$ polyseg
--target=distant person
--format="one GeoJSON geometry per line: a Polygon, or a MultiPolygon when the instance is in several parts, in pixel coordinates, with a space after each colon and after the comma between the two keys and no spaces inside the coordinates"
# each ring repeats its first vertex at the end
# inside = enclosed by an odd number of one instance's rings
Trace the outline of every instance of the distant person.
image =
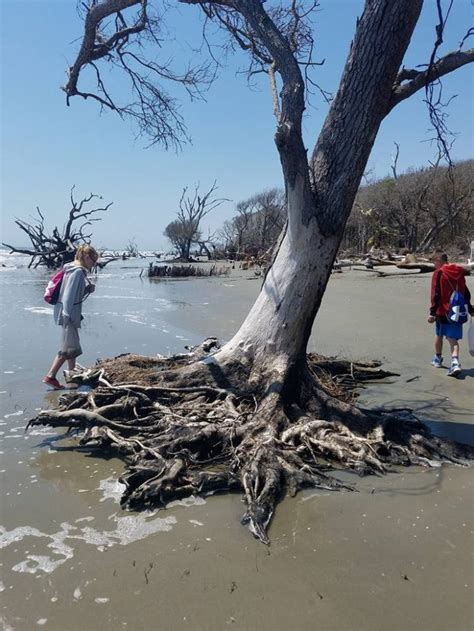
{"type": "Polygon", "coordinates": [[[459,352],[459,341],[462,337],[462,324],[448,321],[447,316],[451,294],[456,290],[463,294],[468,306],[469,312],[472,316],[474,310],[470,303],[471,297],[465,282],[465,275],[464,268],[455,264],[449,264],[447,255],[439,250],[433,253],[431,260],[435,267],[432,278],[431,289],[431,301],[430,314],[428,318],[429,323],[435,323],[435,354],[431,362],[434,367],[442,367],[443,357],[442,358],[443,338],[447,339],[450,346],[451,356],[451,364],[447,374],[449,376],[457,377],[461,371],[459,352]]]}
{"type": "Polygon", "coordinates": [[[62,345],[47,374],[43,379],[44,383],[56,389],[64,389],[55,376],[67,360],[69,370],[73,370],[76,365],[76,358],[82,354],[78,330],[81,326],[82,314],[82,304],[85,298],[95,290],[95,285],[87,281],[87,275],[96,264],[99,256],[96,250],[91,245],[81,245],[76,252],[74,261],[64,266],[64,274],[58,302],[54,307],[54,321],[62,327],[62,345]]]}

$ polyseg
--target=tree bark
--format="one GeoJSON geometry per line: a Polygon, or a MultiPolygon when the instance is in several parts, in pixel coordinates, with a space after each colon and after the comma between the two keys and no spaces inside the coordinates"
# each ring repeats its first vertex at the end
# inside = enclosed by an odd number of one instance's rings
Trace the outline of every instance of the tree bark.
{"type": "MultiPolygon", "coordinates": [[[[284,82],[281,120],[275,139],[280,154],[288,201],[288,226],[274,262],[266,276],[260,295],[238,332],[216,357],[216,362],[234,354],[252,357],[260,366],[277,365],[279,357],[285,369],[296,364],[304,357],[313,322],[321,303],[349,214],[380,124],[389,110],[394,83],[422,7],[422,0],[369,0],[361,18],[341,82],[309,164],[300,135],[301,126],[303,82],[296,63],[291,63],[281,42],[275,53],[289,70],[282,73],[284,82]]],[[[258,34],[264,39],[269,37],[268,30],[258,34]]],[[[244,15],[251,22],[253,10],[244,15]]],[[[252,23],[257,32],[260,25],[252,23]]]]}

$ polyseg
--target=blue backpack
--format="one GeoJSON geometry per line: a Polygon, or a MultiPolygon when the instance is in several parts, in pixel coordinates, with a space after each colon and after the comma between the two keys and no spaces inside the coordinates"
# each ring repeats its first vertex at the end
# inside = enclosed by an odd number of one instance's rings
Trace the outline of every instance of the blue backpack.
{"type": "Polygon", "coordinates": [[[462,293],[457,290],[454,290],[451,295],[449,302],[449,309],[447,314],[447,318],[450,323],[463,324],[467,322],[468,318],[468,308],[467,303],[462,293]]]}

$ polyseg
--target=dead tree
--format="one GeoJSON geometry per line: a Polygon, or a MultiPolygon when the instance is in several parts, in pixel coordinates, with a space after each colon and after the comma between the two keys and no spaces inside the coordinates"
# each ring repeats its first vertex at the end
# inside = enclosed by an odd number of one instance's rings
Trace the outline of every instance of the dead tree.
{"type": "Polygon", "coordinates": [[[196,242],[199,247],[199,251],[198,249],[199,256],[207,256],[208,261],[215,260],[220,253],[217,244],[217,237],[215,232],[211,233],[209,229],[207,238],[201,238],[196,242]]]}
{"type": "Polygon", "coordinates": [[[248,228],[249,222],[252,215],[252,207],[251,200],[246,200],[238,203],[236,207],[238,215],[233,219],[233,224],[236,235],[236,246],[237,260],[241,259],[245,250],[244,243],[244,236],[248,228]]]}
{"type": "Polygon", "coordinates": [[[66,223],[61,230],[57,227],[53,228],[52,232],[49,232],[45,225],[45,217],[38,207],[36,208],[39,218],[31,223],[20,219],[15,220],[16,225],[27,235],[31,243],[32,248],[20,248],[4,243],[11,251],[28,255],[31,259],[28,267],[37,267],[42,265],[50,269],[56,269],[74,258],[75,252],[78,246],[83,243],[89,243],[93,233],[85,233],[86,227],[97,221],[101,220],[101,217],[93,217],[96,213],[108,211],[113,202],[102,207],[89,209],[85,206],[95,199],[103,200],[101,196],[92,193],[77,203],[74,199],[74,185],[70,194],[71,207],[66,223]]]}
{"type": "Polygon", "coordinates": [[[140,256],[140,254],[138,246],[134,238],[132,237],[127,243],[126,248],[125,246],[124,254],[129,258],[136,258],[140,256]]]}
{"type": "MultiPolygon", "coordinates": [[[[397,157],[392,165],[393,178],[385,178],[359,189],[350,220],[346,226],[344,238],[344,248],[351,249],[358,245],[357,252],[366,251],[367,247],[374,244],[390,248],[405,248],[411,251],[426,252],[435,246],[448,247],[457,244],[460,235],[471,233],[472,222],[473,184],[473,161],[466,161],[443,167],[438,163],[443,156],[439,155],[429,168],[422,168],[399,174],[396,167],[397,157]]],[[[400,149],[397,144],[397,156],[400,149]]]]}
{"type": "Polygon", "coordinates": [[[264,191],[255,195],[249,200],[253,211],[250,220],[244,245],[244,251],[249,252],[253,251],[257,257],[261,257],[268,249],[272,249],[277,241],[286,220],[286,212],[284,196],[282,191],[276,188],[264,191]]]}
{"type": "MultiPolygon", "coordinates": [[[[302,118],[305,107],[305,72],[310,62],[301,53],[313,51],[312,32],[305,20],[308,3],[295,1],[274,5],[256,0],[181,0],[181,4],[201,5],[209,20],[215,20],[231,34],[235,45],[250,53],[253,66],[266,69],[282,86],[274,92],[277,127],[275,141],[280,158],[287,197],[288,221],[258,298],[237,333],[220,349],[213,339],[186,355],[161,360],[133,357],[106,362],[81,376],[98,387],[95,391],[65,397],[59,410],[42,411],[31,423],[74,428],[83,432],[81,443],[99,451],[115,449],[125,461],[123,505],[134,507],[156,506],[183,495],[242,489],[246,507],[243,521],[257,537],[266,542],[268,525],[283,489],[293,494],[306,485],[335,490],[351,488],[329,473],[330,469],[346,468],[362,474],[382,474],[395,465],[431,464],[434,459],[459,462],[473,450],[432,436],[425,424],[404,419],[397,411],[364,410],[327,383],[325,372],[308,360],[306,350],[314,319],[319,309],[346,224],[380,124],[397,105],[432,81],[473,60],[474,51],[457,51],[432,63],[429,72],[402,68],[404,55],[420,16],[423,0],[368,0],[359,20],[341,81],[313,151],[309,156],[302,137],[302,118]]],[[[95,64],[101,55],[100,23],[113,16],[121,29],[101,57],[110,60],[125,37],[120,11],[137,4],[143,13],[147,0],[106,0],[89,4],[84,38],[66,90],[69,96],[76,94],[79,74],[87,64],[95,64]]],[[[143,29],[136,23],[135,33],[143,29]]]]}
{"type": "Polygon", "coordinates": [[[176,248],[179,253],[179,258],[184,261],[191,261],[190,252],[192,244],[202,241],[201,237],[200,226],[202,219],[226,200],[223,198],[216,198],[215,193],[217,186],[215,180],[212,186],[204,195],[199,195],[199,185],[196,185],[192,196],[188,196],[188,188],[184,187],[179,203],[179,209],[177,212],[177,219],[170,223],[165,229],[164,234],[176,248]]]}

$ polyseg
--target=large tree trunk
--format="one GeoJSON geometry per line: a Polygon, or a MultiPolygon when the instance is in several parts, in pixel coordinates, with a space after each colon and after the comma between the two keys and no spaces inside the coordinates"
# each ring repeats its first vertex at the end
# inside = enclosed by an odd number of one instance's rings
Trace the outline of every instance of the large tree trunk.
{"type": "Polygon", "coordinates": [[[313,322],[319,308],[353,203],[371,150],[381,122],[390,109],[392,87],[421,10],[423,0],[400,0],[396,2],[373,0],[368,2],[360,21],[339,88],[314,151],[309,166],[301,135],[301,117],[303,110],[303,82],[297,64],[279,50],[275,53],[288,68],[283,93],[283,114],[276,136],[276,143],[280,153],[288,201],[288,226],[274,262],[267,275],[258,299],[234,338],[222,349],[217,358],[240,352],[253,355],[260,365],[273,365],[280,360],[287,365],[295,364],[304,357],[313,322]]]}

